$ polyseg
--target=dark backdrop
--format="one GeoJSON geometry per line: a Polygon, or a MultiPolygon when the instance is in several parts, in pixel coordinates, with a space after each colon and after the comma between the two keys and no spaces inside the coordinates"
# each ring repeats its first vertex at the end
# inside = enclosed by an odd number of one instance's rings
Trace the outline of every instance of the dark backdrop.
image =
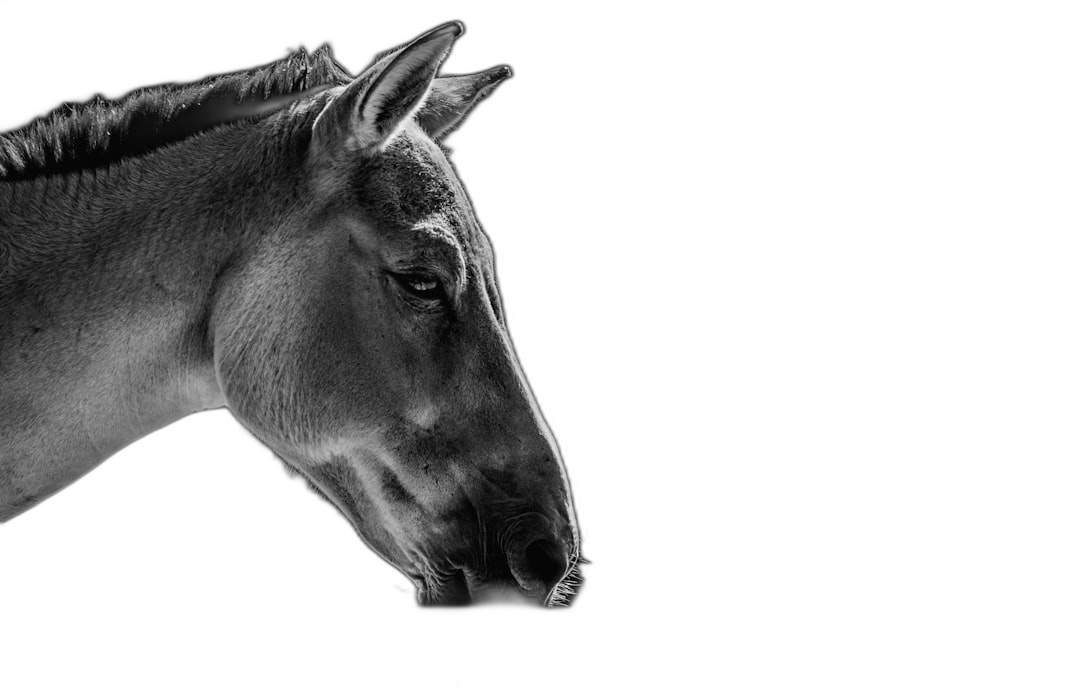
{"type": "MultiPolygon", "coordinates": [[[[452,20],[465,27],[443,67],[444,73],[468,73],[508,64],[513,74],[444,143],[496,254],[496,271],[516,355],[563,455],[582,536],[581,588],[574,608],[579,613],[596,613],[638,598],[661,551],[642,541],[653,520],[639,503],[651,488],[640,467],[651,424],[637,398],[651,378],[634,320],[647,300],[646,260],[658,262],[646,232],[627,223],[644,200],[633,158],[625,153],[626,134],[649,135],[647,101],[626,105],[626,83],[648,60],[635,39],[591,19],[519,14],[496,16],[413,11],[374,18],[358,10],[357,16],[222,22],[219,17],[162,17],[118,29],[100,25],[5,27],[5,83],[0,128],[5,133],[59,108],[101,96],[115,100],[146,86],[186,83],[268,64],[299,50],[332,46],[336,61],[356,76],[378,55],[452,20]]],[[[124,613],[251,611],[325,612],[325,602],[359,613],[410,610],[416,594],[408,579],[370,551],[343,516],[224,410],[190,415],[130,445],[72,485],[0,527],[6,594],[27,606],[74,607],[89,604],[124,613]]]]}

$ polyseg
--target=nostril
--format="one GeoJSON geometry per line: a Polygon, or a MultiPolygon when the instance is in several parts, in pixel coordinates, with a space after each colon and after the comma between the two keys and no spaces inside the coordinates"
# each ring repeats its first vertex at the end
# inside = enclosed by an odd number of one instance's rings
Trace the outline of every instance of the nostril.
{"type": "Polygon", "coordinates": [[[562,579],[567,569],[567,559],[560,546],[548,540],[540,539],[532,542],[525,548],[525,560],[531,575],[543,582],[546,591],[550,591],[552,587],[562,579]]]}

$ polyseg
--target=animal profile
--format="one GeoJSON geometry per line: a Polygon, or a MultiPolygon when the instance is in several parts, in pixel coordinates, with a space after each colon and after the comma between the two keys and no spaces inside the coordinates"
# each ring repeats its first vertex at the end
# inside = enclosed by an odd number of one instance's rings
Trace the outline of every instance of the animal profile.
{"type": "Polygon", "coordinates": [[[421,605],[463,604],[508,590],[547,606],[567,606],[580,583],[580,537],[570,486],[559,450],[527,383],[507,330],[491,244],[440,141],[512,73],[505,65],[472,74],[444,75],[439,70],[464,26],[451,21],[381,55],[355,77],[336,62],[327,46],[310,53],[302,50],[271,64],[196,82],[139,89],[120,99],[68,104],[0,139],[0,523],[13,518],[75,481],[126,445],[193,412],[223,407],[343,514],[370,548],[413,580],[421,605]]]}

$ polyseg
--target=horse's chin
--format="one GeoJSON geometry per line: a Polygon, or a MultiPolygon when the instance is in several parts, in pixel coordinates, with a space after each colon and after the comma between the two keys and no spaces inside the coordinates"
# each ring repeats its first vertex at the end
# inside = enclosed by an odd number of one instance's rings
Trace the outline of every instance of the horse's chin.
{"type": "Polygon", "coordinates": [[[436,578],[427,578],[417,581],[417,600],[420,605],[426,607],[445,607],[466,606],[470,604],[472,600],[467,584],[462,573],[456,572],[436,578]]]}

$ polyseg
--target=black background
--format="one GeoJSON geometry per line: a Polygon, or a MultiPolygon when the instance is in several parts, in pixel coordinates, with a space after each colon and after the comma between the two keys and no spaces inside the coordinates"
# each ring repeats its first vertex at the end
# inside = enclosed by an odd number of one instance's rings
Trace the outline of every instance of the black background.
{"type": "MultiPolygon", "coordinates": [[[[102,97],[115,100],[147,85],[184,84],[272,63],[296,51],[331,46],[338,63],[356,76],[377,56],[450,21],[465,25],[441,71],[457,75],[508,65],[513,74],[443,143],[496,254],[496,273],[516,355],[563,455],[582,538],[581,588],[570,614],[598,616],[649,600],[651,577],[665,561],[650,532],[660,516],[644,501],[657,496],[657,460],[647,443],[658,435],[651,411],[671,408],[645,398],[657,370],[647,349],[648,335],[676,333],[677,327],[649,309],[649,285],[671,281],[656,271],[665,266],[664,229],[653,228],[644,214],[650,200],[641,153],[661,143],[666,115],[651,108],[648,90],[634,90],[649,66],[648,22],[629,29],[596,19],[513,12],[502,15],[410,11],[373,16],[358,8],[353,18],[338,10],[315,19],[196,16],[125,19],[125,26],[110,26],[106,16],[82,25],[6,28],[4,100],[0,131],[9,132],[64,106],[102,97]]],[[[69,487],[0,526],[5,594],[27,607],[73,608],[90,604],[116,614],[220,616],[232,612],[363,615],[414,610],[416,592],[405,576],[369,550],[344,517],[239,424],[226,409],[190,415],[132,444],[69,487]]]]}

